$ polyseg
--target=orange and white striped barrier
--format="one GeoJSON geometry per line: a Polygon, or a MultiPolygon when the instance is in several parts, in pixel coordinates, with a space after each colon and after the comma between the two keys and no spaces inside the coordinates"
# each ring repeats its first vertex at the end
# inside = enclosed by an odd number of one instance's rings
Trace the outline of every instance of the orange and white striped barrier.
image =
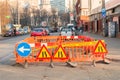
{"type": "Polygon", "coordinates": [[[84,36],[44,36],[40,37],[31,37],[27,38],[16,44],[14,52],[16,58],[16,62],[19,63],[26,63],[24,62],[30,63],[43,61],[44,62],[65,62],[69,61],[73,62],[90,61],[90,62],[100,60],[104,60],[104,59],[108,52],[106,48],[106,45],[104,41],[102,40],[95,40],[92,38],[91,38],[84,36]],[[27,46],[21,44],[21,43],[25,43],[23,42],[28,43],[26,44],[30,46],[30,50],[27,46]],[[26,56],[20,56],[27,53],[30,53],[26,56]],[[19,55],[20,54],[22,55],[19,55]]]}

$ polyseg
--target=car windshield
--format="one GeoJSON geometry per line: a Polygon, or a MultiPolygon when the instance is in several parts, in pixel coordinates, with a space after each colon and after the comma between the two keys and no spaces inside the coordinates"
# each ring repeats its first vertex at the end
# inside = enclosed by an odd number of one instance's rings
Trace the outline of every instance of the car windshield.
{"type": "Polygon", "coordinates": [[[47,28],[43,28],[47,30],[49,29],[47,28]]]}
{"type": "Polygon", "coordinates": [[[23,31],[21,29],[17,31],[23,31]]]}
{"type": "Polygon", "coordinates": [[[35,29],[32,31],[37,32],[42,32],[44,30],[42,29],[35,29]]]}
{"type": "Polygon", "coordinates": [[[69,28],[63,28],[62,30],[63,32],[66,31],[64,32],[69,31],[73,31],[69,28]]]}
{"type": "Polygon", "coordinates": [[[69,28],[73,28],[75,26],[68,26],[69,28]]]}

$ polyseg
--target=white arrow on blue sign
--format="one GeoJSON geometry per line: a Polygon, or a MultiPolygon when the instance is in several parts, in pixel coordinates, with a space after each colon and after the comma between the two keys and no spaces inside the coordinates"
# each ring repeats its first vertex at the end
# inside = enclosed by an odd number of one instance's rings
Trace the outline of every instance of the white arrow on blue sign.
{"type": "Polygon", "coordinates": [[[20,43],[17,48],[16,50],[19,55],[23,57],[25,57],[29,56],[30,52],[31,52],[31,48],[29,44],[24,42],[22,43],[20,43]]]}

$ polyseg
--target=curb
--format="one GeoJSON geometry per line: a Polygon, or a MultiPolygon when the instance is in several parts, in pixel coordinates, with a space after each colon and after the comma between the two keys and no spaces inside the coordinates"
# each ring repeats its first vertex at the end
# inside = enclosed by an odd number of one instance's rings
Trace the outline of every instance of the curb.
{"type": "Polygon", "coordinates": [[[4,40],[9,38],[6,37],[1,37],[0,35],[0,40],[4,40]]]}
{"type": "Polygon", "coordinates": [[[105,57],[111,61],[118,62],[120,62],[120,55],[108,55],[105,57]]]}

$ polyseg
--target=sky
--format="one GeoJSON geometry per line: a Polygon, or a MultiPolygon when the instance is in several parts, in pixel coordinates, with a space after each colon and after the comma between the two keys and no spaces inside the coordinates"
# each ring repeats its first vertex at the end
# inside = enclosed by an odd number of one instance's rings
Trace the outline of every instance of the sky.
{"type": "Polygon", "coordinates": [[[110,0],[105,0],[105,2],[106,2],[110,0]]]}

